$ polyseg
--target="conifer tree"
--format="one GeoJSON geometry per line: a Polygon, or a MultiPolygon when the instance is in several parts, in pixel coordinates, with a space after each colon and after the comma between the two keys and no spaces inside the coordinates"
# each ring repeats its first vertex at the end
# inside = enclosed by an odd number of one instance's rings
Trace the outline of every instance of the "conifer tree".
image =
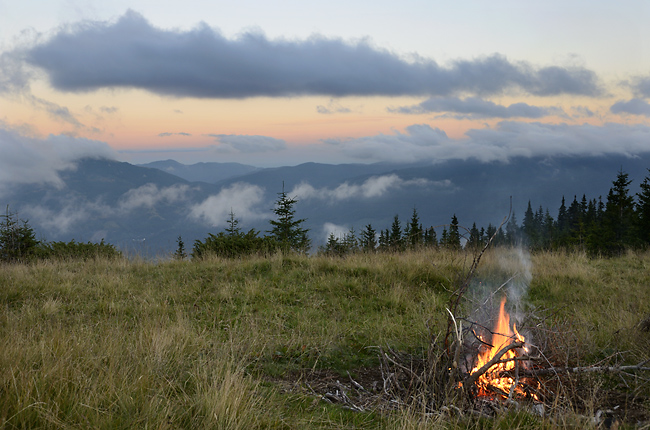
{"type": "Polygon", "coordinates": [[[184,243],[181,236],[179,235],[177,239],[177,248],[173,258],[175,258],[179,260],[183,260],[187,258],[187,254],[186,252],[184,243]]]}
{"type": "MultiPolygon", "coordinates": [[[[645,177],[643,181],[640,185],[640,192],[637,193],[637,197],[638,201],[636,207],[638,223],[638,231],[640,239],[646,246],[650,244],[650,175],[645,177]]],[[[650,169],[647,170],[650,174],[650,169]]]]}
{"type": "Polygon", "coordinates": [[[403,246],[403,241],[402,234],[401,223],[397,214],[396,214],[393,221],[388,238],[390,248],[394,251],[401,251],[403,246]]]}
{"type": "Polygon", "coordinates": [[[226,231],[227,235],[232,237],[235,236],[241,236],[241,230],[238,225],[240,221],[236,218],[232,208],[231,209],[228,220],[227,221],[228,226],[225,231],[226,231]]]}
{"type": "Polygon", "coordinates": [[[458,219],[454,213],[449,228],[447,242],[447,247],[451,249],[455,249],[456,250],[461,248],[460,236],[458,219]]]}
{"type": "Polygon", "coordinates": [[[628,177],[629,175],[621,170],[618,174],[608,195],[604,215],[604,234],[610,243],[607,251],[612,252],[620,252],[626,247],[635,244],[634,228],[637,223],[635,218],[634,205],[634,199],[629,190],[629,186],[632,182],[628,177]]]}
{"type": "Polygon", "coordinates": [[[414,207],[411,219],[407,227],[405,236],[409,246],[415,248],[421,244],[423,240],[423,233],[421,225],[420,226],[419,216],[416,208],[414,207]]]}
{"type": "Polygon", "coordinates": [[[3,220],[0,224],[0,261],[11,262],[24,262],[35,256],[39,242],[35,238],[35,233],[26,220],[21,220],[17,219],[16,214],[11,212],[7,205],[5,215],[0,216],[3,220]]]}
{"type": "Polygon", "coordinates": [[[361,233],[360,245],[362,250],[365,252],[375,252],[377,245],[376,231],[374,229],[371,224],[367,224],[365,228],[361,233]]]}
{"type": "Polygon", "coordinates": [[[290,198],[285,191],[283,182],[282,192],[279,193],[273,211],[277,218],[269,221],[273,228],[268,231],[271,237],[279,243],[281,248],[285,251],[290,250],[303,253],[307,252],[310,248],[311,242],[307,235],[308,229],[300,227],[307,219],[296,219],[294,206],[299,201],[294,198],[290,198]]]}

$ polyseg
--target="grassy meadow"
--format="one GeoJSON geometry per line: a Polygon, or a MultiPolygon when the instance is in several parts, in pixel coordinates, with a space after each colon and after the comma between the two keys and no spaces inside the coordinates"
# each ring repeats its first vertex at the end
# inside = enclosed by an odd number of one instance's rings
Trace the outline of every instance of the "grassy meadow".
{"type": "MultiPolygon", "coordinates": [[[[507,410],[491,419],[461,414],[430,413],[405,405],[393,408],[368,408],[360,413],[323,400],[314,387],[318,379],[348,381],[351,376],[370,389],[370,376],[379,372],[378,346],[424,357],[431,338],[446,331],[448,298],[470,266],[473,256],[449,251],[424,251],[400,254],[356,255],[344,258],[272,255],[239,260],[211,259],[154,263],[128,260],[44,261],[28,265],[0,265],[0,429],[73,428],[129,429],[133,428],[278,429],[341,428],[393,429],[456,428],[596,428],[590,419],[598,409],[621,404],[623,425],[650,425],[648,372],[625,378],[595,373],[574,378],[575,387],[565,387],[543,419],[524,408],[507,410]]],[[[519,309],[525,317],[521,330],[532,332],[541,349],[558,365],[635,364],[650,359],[650,333],[642,323],[650,317],[650,254],[631,253],[612,259],[591,259],[582,254],[555,253],[531,255],[531,279],[519,309]]],[[[486,252],[475,277],[477,288],[501,284],[519,269],[501,265],[503,249],[486,252]]]]}

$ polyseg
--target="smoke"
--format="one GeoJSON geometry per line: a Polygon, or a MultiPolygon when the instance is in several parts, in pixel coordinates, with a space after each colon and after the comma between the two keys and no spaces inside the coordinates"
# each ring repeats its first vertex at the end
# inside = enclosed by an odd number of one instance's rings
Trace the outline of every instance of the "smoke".
{"type": "Polygon", "coordinates": [[[512,279],[507,283],[506,294],[509,305],[513,310],[511,314],[517,322],[522,322],[524,317],[523,310],[523,301],[527,295],[530,284],[532,280],[532,264],[529,252],[520,246],[499,254],[499,262],[502,269],[507,273],[512,273],[512,279]]]}
{"type": "MultiPolygon", "coordinates": [[[[520,246],[507,249],[502,248],[495,251],[495,262],[481,271],[483,275],[473,282],[467,294],[472,307],[470,311],[470,319],[478,324],[491,330],[498,315],[498,310],[502,297],[506,297],[506,311],[510,314],[511,324],[516,323],[519,329],[525,318],[525,301],[532,278],[532,264],[530,254],[527,249],[520,246]]],[[[522,333],[529,340],[529,334],[522,333]]]]}

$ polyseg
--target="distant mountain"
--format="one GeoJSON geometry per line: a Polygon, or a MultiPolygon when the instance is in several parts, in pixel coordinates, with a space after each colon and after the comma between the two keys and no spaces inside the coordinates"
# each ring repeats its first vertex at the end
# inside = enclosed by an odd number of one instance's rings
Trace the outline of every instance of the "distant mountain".
{"type": "Polygon", "coordinates": [[[261,168],[237,163],[226,163],[206,162],[189,165],[182,164],[174,160],[167,160],[137,165],[143,167],[154,168],[179,177],[192,182],[200,182],[215,183],[219,181],[244,175],[261,170],[261,168]]]}
{"type": "MultiPolygon", "coordinates": [[[[404,227],[416,207],[424,227],[447,224],[455,213],[461,225],[485,227],[490,223],[496,226],[509,212],[511,195],[514,213],[520,224],[529,199],[535,210],[542,205],[555,219],[563,195],[569,205],[575,194],[579,200],[584,193],[588,199],[602,197],[604,202],[618,171],[622,168],[633,181],[630,192],[637,193],[640,182],[648,175],[650,157],[608,157],[515,158],[508,163],[483,163],[476,161],[447,161],[434,164],[349,164],[335,165],[308,163],[297,166],[255,170],[226,178],[214,183],[188,180],[160,169],[109,160],[85,159],[77,161],[76,168],[59,172],[63,186],[37,184],[16,186],[0,197],[2,205],[7,204],[34,227],[39,238],[50,240],[98,241],[103,238],[127,251],[150,255],[173,252],[180,235],[190,250],[195,240],[223,230],[230,211],[234,212],[244,230],[255,228],[263,233],[268,229],[274,203],[284,183],[285,191],[297,198],[296,217],[305,218],[315,247],[325,242],[328,232],[353,228],[358,232],[370,223],[377,231],[389,228],[394,216],[398,215],[404,227]]],[[[185,176],[192,175],[191,169],[199,171],[208,163],[200,163],[186,168],[185,176]]],[[[159,165],[175,166],[175,162],[166,161],[159,165]]]]}

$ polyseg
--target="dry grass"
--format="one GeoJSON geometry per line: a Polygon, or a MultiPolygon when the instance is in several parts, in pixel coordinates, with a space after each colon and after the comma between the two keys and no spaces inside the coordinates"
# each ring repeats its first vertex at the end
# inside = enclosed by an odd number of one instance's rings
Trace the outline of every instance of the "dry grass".
{"type": "MultiPolygon", "coordinates": [[[[431,332],[446,329],[445,307],[453,285],[464,274],[472,260],[468,255],[444,252],[419,252],[399,255],[356,255],[346,259],[273,255],[268,258],[152,263],[126,261],[50,262],[0,267],[0,428],[400,428],[580,428],[581,417],[541,420],[526,412],[509,412],[490,420],[427,413],[408,409],[390,414],[370,412],[354,413],[319,401],[289,382],[314,369],[347,375],[379,364],[373,346],[385,344],[412,354],[425,354],[431,332]]],[[[532,279],[526,302],[528,314],[544,319],[549,339],[560,332],[555,348],[564,354],[563,360],[589,364],[618,352],[626,352],[617,359],[631,362],[650,358],[650,333],[639,331],[639,323],[650,314],[650,254],[629,254],[616,259],[589,259],[581,254],[536,254],[532,256],[532,279]]],[[[585,389],[583,401],[569,407],[586,415],[598,409],[604,388],[611,389],[611,381],[575,381],[585,389]]],[[[496,251],[486,254],[478,274],[479,279],[498,279],[512,271],[496,251]]]]}

